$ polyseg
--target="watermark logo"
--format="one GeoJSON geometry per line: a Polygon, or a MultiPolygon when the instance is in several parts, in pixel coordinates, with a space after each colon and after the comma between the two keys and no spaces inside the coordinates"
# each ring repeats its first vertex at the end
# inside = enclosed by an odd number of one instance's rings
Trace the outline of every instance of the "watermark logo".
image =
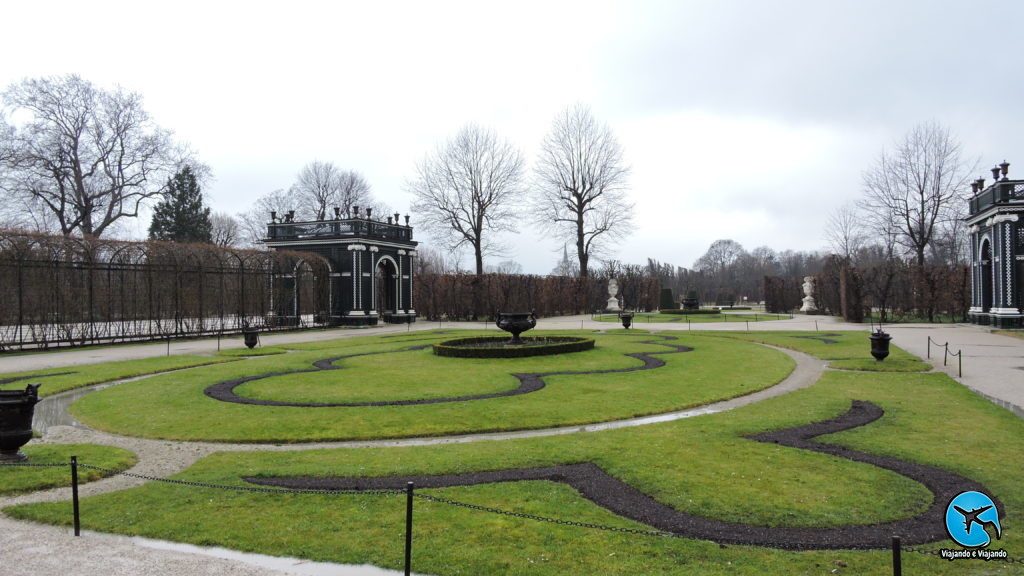
{"type": "Polygon", "coordinates": [[[944,549],[940,551],[942,557],[951,560],[973,558],[987,560],[1005,558],[1007,553],[1003,550],[985,550],[992,542],[990,531],[995,535],[996,539],[1001,539],[1001,529],[998,510],[994,501],[984,493],[973,491],[965,491],[953,498],[947,506],[945,517],[945,526],[949,536],[965,550],[952,550],[944,549]]]}

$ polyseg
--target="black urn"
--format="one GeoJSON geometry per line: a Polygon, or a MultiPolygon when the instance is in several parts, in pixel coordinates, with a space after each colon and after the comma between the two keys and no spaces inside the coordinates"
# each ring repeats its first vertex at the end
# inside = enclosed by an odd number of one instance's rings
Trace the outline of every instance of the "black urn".
{"type": "Polygon", "coordinates": [[[633,321],[634,314],[631,312],[619,313],[619,318],[622,324],[623,328],[630,329],[633,321]]]}
{"type": "Polygon", "coordinates": [[[0,462],[14,462],[26,459],[25,455],[18,450],[32,439],[32,423],[35,405],[39,402],[38,393],[39,384],[28,384],[25,390],[0,390],[0,462]]]}
{"type": "Polygon", "coordinates": [[[869,337],[871,341],[871,355],[878,361],[884,360],[889,354],[889,347],[891,339],[890,335],[879,329],[871,334],[869,337]]]}
{"type": "Polygon", "coordinates": [[[511,333],[512,337],[508,344],[513,345],[520,345],[524,344],[523,340],[520,338],[520,334],[533,328],[536,326],[536,317],[533,312],[526,313],[522,312],[512,313],[499,312],[496,324],[500,329],[511,333]]]}
{"type": "Polygon", "coordinates": [[[242,330],[244,340],[244,344],[250,349],[252,349],[257,345],[258,341],[258,330],[255,328],[249,328],[247,327],[242,330]]]}

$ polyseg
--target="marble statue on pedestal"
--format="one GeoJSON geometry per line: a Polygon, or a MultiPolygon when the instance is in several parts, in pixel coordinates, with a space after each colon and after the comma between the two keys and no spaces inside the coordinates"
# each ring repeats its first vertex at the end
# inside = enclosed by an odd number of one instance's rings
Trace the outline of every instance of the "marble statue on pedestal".
{"type": "Polygon", "coordinates": [[[608,280],[608,291],[609,297],[606,306],[606,311],[611,312],[617,312],[621,311],[617,297],[618,291],[618,285],[615,277],[608,280]]]}
{"type": "Polygon", "coordinates": [[[812,295],[814,287],[814,280],[813,276],[805,276],[802,288],[805,295],[802,299],[803,304],[799,311],[804,313],[808,313],[812,314],[818,311],[815,301],[812,295]]]}

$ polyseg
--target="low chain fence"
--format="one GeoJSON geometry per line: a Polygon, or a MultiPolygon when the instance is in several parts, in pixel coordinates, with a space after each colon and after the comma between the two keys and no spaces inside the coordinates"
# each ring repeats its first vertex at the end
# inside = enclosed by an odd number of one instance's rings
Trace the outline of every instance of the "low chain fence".
{"type": "MultiPolygon", "coordinates": [[[[117,475],[135,479],[196,488],[267,494],[278,494],[386,496],[405,494],[404,575],[411,576],[412,566],[414,515],[414,501],[418,500],[466,509],[477,512],[565,526],[645,537],[686,539],[688,537],[665,531],[629,528],[576,521],[524,513],[468,503],[448,498],[416,492],[414,482],[409,482],[404,489],[334,489],[296,488],[228,485],[157,477],[79,463],[76,456],[72,456],[69,463],[44,463],[22,462],[0,463],[0,468],[11,467],[65,467],[70,468],[74,533],[76,537],[81,536],[78,469],[87,469],[97,471],[108,477],[117,475]]],[[[891,548],[893,576],[902,576],[902,555],[904,551],[948,561],[942,550],[930,549],[902,544],[900,536],[893,536],[891,548]]],[[[1007,564],[1024,564],[1024,558],[999,557],[986,560],[1007,564]]]]}
{"type": "Polygon", "coordinates": [[[931,360],[931,348],[933,344],[937,347],[940,347],[944,349],[944,353],[943,366],[947,366],[948,360],[951,357],[956,356],[958,363],[958,377],[962,377],[962,360],[963,358],[962,349],[954,353],[950,351],[948,342],[940,344],[929,336],[928,335],[927,348],[927,358],[931,360]]]}

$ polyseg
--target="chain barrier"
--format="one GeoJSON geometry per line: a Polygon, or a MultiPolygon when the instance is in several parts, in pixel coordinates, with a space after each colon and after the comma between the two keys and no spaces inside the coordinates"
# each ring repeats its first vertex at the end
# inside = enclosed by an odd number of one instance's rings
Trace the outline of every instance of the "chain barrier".
{"type": "Polygon", "coordinates": [[[402,494],[404,490],[398,489],[353,490],[312,489],[294,488],[270,488],[264,487],[228,485],[163,478],[121,471],[86,464],[78,463],[79,468],[91,469],[111,475],[118,475],[138,479],[185,486],[229,490],[228,491],[280,494],[345,495],[395,495],[402,494]]]}
{"type": "Polygon", "coordinates": [[[495,508],[467,503],[436,496],[416,492],[413,497],[428,501],[441,503],[464,508],[518,518],[563,525],[621,533],[668,538],[678,538],[681,536],[668,532],[636,529],[610,526],[574,521],[553,518],[523,513],[507,511],[495,508]]]}
{"type": "Polygon", "coordinates": [[[949,356],[954,356],[958,358],[958,377],[962,377],[963,350],[958,351],[955,353],[950,352],[949,346],[948,342],[940,344],[929,336],[928,335],[927,346],[927,352],[926,356],[929,360],[931,357],[931,347],[933,343],[937,347],[942,347],[944,351],[943,367],[947,365],[949,356]]]}

